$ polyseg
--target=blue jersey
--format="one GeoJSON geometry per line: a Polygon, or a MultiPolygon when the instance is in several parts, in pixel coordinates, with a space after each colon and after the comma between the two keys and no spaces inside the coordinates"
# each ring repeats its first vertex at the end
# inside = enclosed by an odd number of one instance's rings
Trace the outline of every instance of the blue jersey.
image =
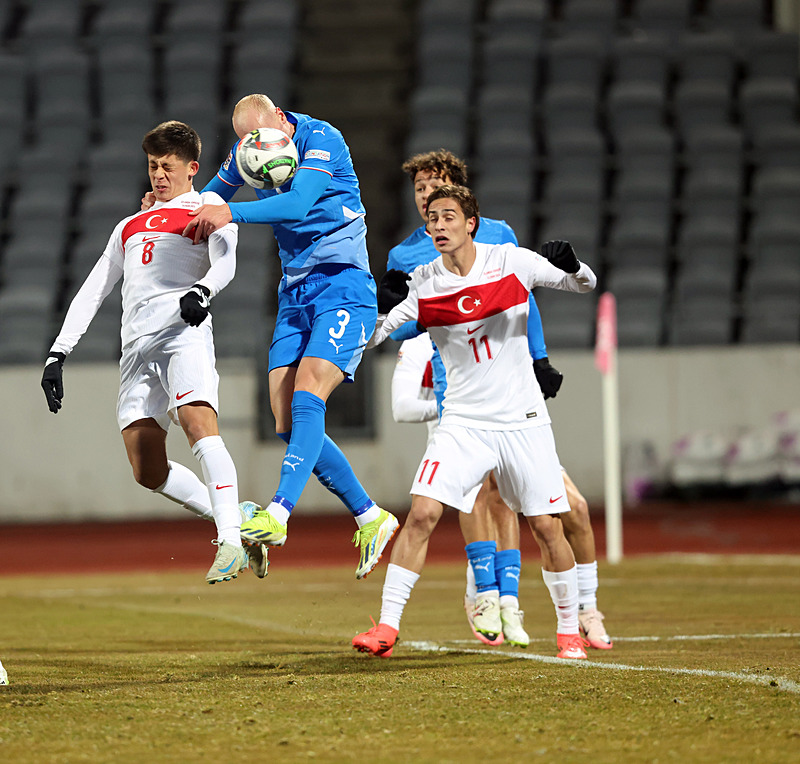
{"type": "MultiPolygon", "coordinates": [[[[366,244],[365,209],[361,200],[359,185],[349,150],[340,131],[328,123],[303,114],[285,112],[287,118],[295,127],[293,139],[298,151],[300,162],[296,175],[277,190],[254,190],[260,201],[283,197],[268,204],[258,201],[229,205],[235,222],[271,223],[278,243],[283,273],[281,290],[300,281],[319,265],[338,265],[351,266],[370,272],[366,244]],[[314,198],[306,200],[311,207],[307,211],[293,201],[303,202],[300,189],[309,187],[309,176],[302,177],[304,173],[318,173],[325,177],[311,178],[314,198]],[[294,187],[296,193],[288,197],[294,187]]],[[[240,142],[236,142],[216,176],[203,190],[215,190],[228,201],[244,183],[238,171],[235,159],[240,142]]]]}

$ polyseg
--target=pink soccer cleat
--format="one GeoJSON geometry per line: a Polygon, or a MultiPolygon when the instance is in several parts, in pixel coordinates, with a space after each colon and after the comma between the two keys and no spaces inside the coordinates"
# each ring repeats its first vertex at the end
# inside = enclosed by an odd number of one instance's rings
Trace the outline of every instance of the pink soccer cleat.
{"type": "Polygon", "coordinates": [[[399,631],[383,623],[375,624],[373,619],[373,627],[366,631],[355,636],[352,641],[353,648],[359,651],[380,657],[387,658],[391,656],[393,651],[393,647],[396,643],[399,631]]]}
{"type": "Polygon", "coordinates": [[[587,659],[587,654],[584,647],[585,641],[581,638],[580,634],[557,634],[557,645],[560,651],[556,657],[570,659],[587,659]]]}
{"type": "Polygon", "coordinates": [[[595,649],[607,650],[612,649],[613,643],[603,624],[604,615],[598,609],[593,609],[579,612],[579,620],[580,630],[584,635],[589,646],[595,649]]]}

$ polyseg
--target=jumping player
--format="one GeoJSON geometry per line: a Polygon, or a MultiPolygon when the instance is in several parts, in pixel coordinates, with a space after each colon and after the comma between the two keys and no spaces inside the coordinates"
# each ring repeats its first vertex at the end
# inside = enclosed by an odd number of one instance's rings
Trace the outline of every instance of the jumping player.
{"type": "MultiPolygon", "coordinates": [[[[209,302],[234,276],[238,227],[230,223],[214,232],[202,246],[194,246],[182,233],[191,213],[202,204],[222,201],[214,194],[193,191],[192,180],[199,168],[201,141],[195,130],[183,123],[169,120],[149,131],[142,142],[155,201],[151,209],[123,219],[114,229],[105,250],[72,301],[46,361],[42,383],[50,411],[57,414],[63,402],[62,366],[116,283],[122,278],[122,353],[117,418],[136,482],[216,522],[218,551],[205,579],[211,584],[235,578],[249,560],[240,540],[240,522],[248,517],[239,508],[236,469],[217,428],[218,386],[209,302]],[[166,458],[166,438],[170,420],[180,424],[202,469],[205,485],[187,468],[166,458]]],[[[252,569],[260,577],[267,575],[267,550],[260,544],[248,550],[252,569]]]]}
{"type": "Polygon", "coordinates": [[[392,653],[404,607],[424,565],[428,540],[446,505],[470,513],[484,479],[494,470],[501,495],[510,508],[525,515],[541,551],[543,576],[556,608],[559,658],[586,658],[578,625],[578,588],[575,561],[556,514],[570,511],[546,407],[529,360],[527,341],[528,294],[535,285],[580,292],[591,291],[597,282],[592,270],[578,260],[568,242],[549,242],[542,247],[546,258],[512,244],[488,245],[473,241],[480,224],[477,201],[468,188],[446,184],[431,193],[427,201],[428,228],[440,257],[410,275],[390,270],[380,284],[379,309],[395,306],[379,319],[370,345],[378,344],[407,321],[418,322],[428,331],[441,354],[449,383],[441,421],[413,480],[411,510],[394,546],[384,585],[380,623],[352,639],[353,648],[386,658],[392,653]]]}
{"type": "MultiPolygon", "coordinates": [[[[232,116],[233,129],[240,139],[258,127],[278,128],[294,139],[301,162],[294,177],[278,190],[256,190],[257,201],[228,204],[208,204],[196,209],[184,232],[199,241],[230,222],[271,224],[278,242],[283,274],[279,289],[277,319],[269,354],[269,393],[278,435],[288,444],[281,468],[279,484],[270,504],[241,526],[244,543],[281,546],[286,540],[288,519],[312,473],[346,504],[359,526],[353,541],[361,549],[356,579],[369,575],[398,526],[397,519],[371,501],[339,447],[325,434],[324,425],[327,398],[342,381],[352,381],[377,315],[375,283],[369,269],[366,241],[365,212],[348,148],[340,132],[328,123],[303,114],[281,111],[266,95],[252,94],[238,101],[232,116]]],[[[238,141],[214,178],[204,187],[228,201],[244,183],[235,164],[238,141]]]]}

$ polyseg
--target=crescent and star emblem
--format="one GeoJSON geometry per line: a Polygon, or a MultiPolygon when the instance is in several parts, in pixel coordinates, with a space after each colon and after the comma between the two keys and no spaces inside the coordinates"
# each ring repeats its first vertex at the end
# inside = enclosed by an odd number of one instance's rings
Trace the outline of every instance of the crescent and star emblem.
{"type": "Polygon", "coordinates": [[[475,298],[468,295],[463,295],[465,296],[460,297],[457,303],[457,307],[460,312],[464,314],[471,314],[476,308],[480,306],[481,302],[480,300],[475,298]],[[470,299],[472,302],[472,306],[469,310],[465,306],[465,302],[470,299]]]}
{"type": "Polygon", "coordinates": [[[146,228],[151,230],[154,229],[160,225],[168,222],[168,218],[163,217],[158,214],[148,217],[145,224],[146,228]],[[158,220],[158,222],[151,224],[154,220],[158,220]]]}

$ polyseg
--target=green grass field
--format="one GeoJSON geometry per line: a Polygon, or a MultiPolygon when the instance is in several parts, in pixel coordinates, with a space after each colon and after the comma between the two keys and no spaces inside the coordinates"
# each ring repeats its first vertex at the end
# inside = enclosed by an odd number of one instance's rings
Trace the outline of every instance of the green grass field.
{"type": "Polygon", "coordinates": [[[539,573],[531,564],[524,570],[521,597],[532,642],[528,649],[486,647],[472,639],[461,607],[464,565],[428,566],[406,610],[399,644],[392,659],[374,659],[352,651],[349,639],[378,618],[384,566],[364,582],[355,582],[351,567],[281,571],[276,553],[269,578],[262,582],[247,574],[234,582],[208,587],[203,573],[0,578],[0,655],[12,684],[0,689],[0,760],[7,762],[200,762],[213,761],[426,762],[629,761],[797,762],[800,758],[800,557],[640,558],[601,569],[600,603],[616,648],[607,652],[592,651],[588,663],[555,660],[555,615],[539,573]]]}

